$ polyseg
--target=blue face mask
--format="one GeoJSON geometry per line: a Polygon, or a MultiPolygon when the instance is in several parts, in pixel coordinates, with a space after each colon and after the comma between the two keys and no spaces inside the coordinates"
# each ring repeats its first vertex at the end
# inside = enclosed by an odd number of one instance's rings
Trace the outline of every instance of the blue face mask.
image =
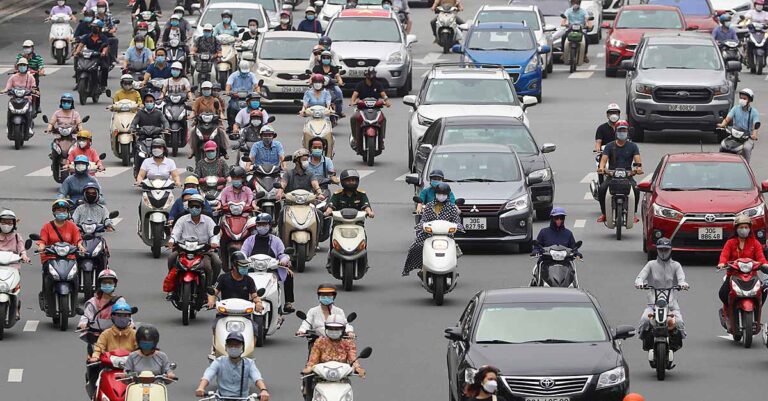
{"type": "Polygon", "coordinates": [[[69,216],[70,215],[66,212],[57,212],[59,213],[55,213],[54,216],[57,221],[62,221],[66,220],[69,216]]]}
{"type": "Polygon", "coordinates": [[[179,25],[179,21],[175,20],[171,20],[170,23],[170,25],[175,27],[179,25]]]}
{"type": "Polygon", "coordinates": [[[91,23],[93,20],[93,18],[91,17],[84,17],[83,20],[83,22],[87,23],[91,23]]]}
{"type": "Polygon", "coordinates": [[[69,102],[65,102],[61,104],[61,108],[64,110],[68,110],[72,109],[73,105],[73,104],[69,102]]]}
{"type": "Polygon", "coordinates": [[[207,151],[209,152],[205,152],[206,156],[206,158],[211,159],[211,160],[215,159],[217,155],[217,151],[207,151]]]}
{"type": "Polygon", "coordinates": [[[181,75],[181,71],[179,70],[171,70],[171,75],[175,78],[179,77],[181,75]]]}
{"type": "Polygon", "coordinates": [[[270,226],[268,225],[264,225],[260,226],[257,226],[256,229],[257,234],[261,236],[264,236],[268,234],[270,230],[270,226]]]}
{"type": "Polygon", "coordinates": [[[331,296],[320,296],[319,298],[319,302],[323,305],[328,306],[334,303],[334,298],[331,296]]]}
{"type": "Polygon", "coordinates": [[[150,351],[154,349],[155,347],[154,343],[153,342],[145,341],[139,341],[138,344],[139,348],[143,351],[150,351]]]}
{"type": "Polygon", "coordinates": [[[312,155],[315,157],[321,157],[323,153],[323,150],[321,149],[312,149],[312,155]]]}
{"type": "Polygon", "coordinates": [[[149,103],[145,103],[144,105],[146,110],[151,111],[154,109],[155,105],[155,104],[151,102],[149,103]]]}
{"type": "Polygon", "coordinates": [[[192,216],[200,216],[202,212],[202,209],[199,207],[193,207],[189,208],[189,211],[192,216]]]}
{"type": "Polygon", "coordinates": [[[251,101],[250,104],[250,108],[253,109],[258,109],[260,106],[260,101],[251,101]]]}
{"type": "Polygon", "coordinates": [[[245,276],[248,274],[248,267],[238,267],[238,269],[237,270],[240,275],[245,276]]]}
{"type": "Polygon", "coordinates": [[[243,182],[239,180],[235,181],[232,181],[232,184],[233,188],[241,188],[243,184],[243,182]]]}
{"type": "Polygon", "coordinates": [[[430,187],[436,188],[440,183],[440,181],[436,181],[434,180],[430,181],[430,187]]]}
{"type": "Polygon", "coordinates": [[[113,293],[115,289],[115,285],[113,284],[101,284],[100,286],[100,290],[105,293],[107,294],[111,294],[113,293]]]}
{"type": "Polygon", "coordinates": [[[329,65],[331,64],[331,60],[329,59],[322,59],[322,64],[325,65],[329,65]]]}
{"type": "Polygon", "coordinates": [[[213,37],[212,36],[212,32],[208,31],[204,31],[203,36],[207,38],[213,37]]]}
{"type": "Polygon", "coordinates": [[[306,18],[307,20],[312,21],[315,19],[315,15],[307,15],[306,18]]]}
{"type": "Polygon", "coordinates": [[[18,69],[19,73],[26,73],[28,69],[28,67],[24,66],[19,66],[18,69]]]}
{"type": "Polygon", "coordinates": [[[206,90],[202,90],[202,95],[205,96],[211,96],[212,92],[210,89],[204,89],[206,90]]]}
{"type": "Polygon", "coordinates": [[[386,4],[382,5],[382,8],[385,10],[389,10],[391,9],[391,5],[389,4],[386,4]]]}
{"type": "Polygon", "coordinates": [[[156,59],[157,63],[161,64],[165,62],[165,56],[157,56],[156,59]]]}
{"type": "Polygon", "coordinates": [[[228,24],[232,21],[231,20],[230,18],[224,18],[222,19],[223,23],[228,24]]]}

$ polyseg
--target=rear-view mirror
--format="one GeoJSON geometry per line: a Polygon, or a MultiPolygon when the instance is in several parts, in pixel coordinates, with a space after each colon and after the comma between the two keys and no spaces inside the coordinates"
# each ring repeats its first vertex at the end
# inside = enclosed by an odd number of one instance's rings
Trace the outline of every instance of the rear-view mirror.
{"type": "Polygon", "coordinates": [[[49,123],[49,119],[48,119],[47,115],[43,115],[42,118],[42,119],[45,123],[49,123]]]}
{"type": "Polygon", "coordinates": [[[372,353],[372,348],[370,347],[365,347],[360,353],[358,357],[358,359],[365,359],[370,357],[372,353]]]}
{"type": "Polygon", "coordinates": [[[541,150],[542,153],[550,153],[555,151],[556,149],[556,145],[552,143],[546,143],[542,145],[541,150]]]}
{"type": "Polygon", "coordinates": [[[289,256],[293,256],[295,253],[295,249],[292,247],[286,247],[284,251],[285,254],[289,256]]]}
{"type": "Polygon", "coordinates": [[[412,173],[411,174],[407,174],[405,177],[405,182],[412,185],[419,185],[419,178],[418,174],[412,173]]]}
{"type": "Polygon", "coordinates": [[[31,233],[33,234],[29,234],[29,239],[34,240],[32,241],[37,241],[41,240],[41,238],[39,234],[31,233]]]}
{"type": "Polygon", "coordinates": [[[413,202],[418,204],[423,202],[419,196],[413,196],[412,201],[413,199],[413,202]]]}
{"type": "Polygon", "coordinates": [[[116,210],[109,213],[109,218],[112,219],[117,218],[119,215],[119,211],[116,210]]]}
{"type": "Polygon", "coordinates": [[[273,123],[276,119],[276,117],[274,116],[270,116],[267,121],[269,123],[273,123]]]}
{"type": "Polygon", "coordinates": [[[651,182],[649,181],[642,181],[637,184],[637,187],[640,192],[651,192],[651,182]]]}
{"type": "Polygon", "coordinates": [[[298,318],[302,320],[306,320],[307,316],[306,313],[300,310],[297,310],[295,313],[298,318]]]}
{"type": "Polygon", "coordinates": [[[105,154],[107,153],[102,153],[99,155],[99,159],[101,160],[105,160],[107,155],[105,154]]]}
{"type": "Polygon", "coordinates": [[[408,95],[403,97],[403,103],[407,105],[415,108],[416,107],[417,97],[414,95],[408,95]]]}
{"type": "Polygon", "coordinates": [[[764,192],[768,192],[768,180],[761,182],[761,191],[764,192]]]}
{"type": "Polygon", "coordinates": [[[622,60],[620,64],[620,68],[624,70],[631,71],[633,71],[635,69],[634,64],[634,60],[630,59],[626,60],[622,60]]]}
{"type": "Polygon", "coordinates": [[[273,184],[273,188],[276,189],[282,189],[282,183],[280,182],[274,182],[273,184]]]}
{"type": "Polygon", "coordinates": [[[90,115],[86,115],[82,120],[83,123],[85,123],[89,121],[90,119],[90,115]]]}
{"type": "Polygon", "coordinates": [[[356,312],[353,312],[347,315],[347,321],[348,323],[352,323],[355,319],[356,321],[357,316],[356,312]]]}
{"type": "Polygon", "coordinates": [[[614,339],[618,340],[622,340],[630,338],[634,336],[636,330],[634,326],[624,325],[625,326],[620,326],[615,330],[614,339]]]}
{"type": "Polygon", "coordinates": [[[458,206],[464,205],[465,203],[465,199],[463,198],[459,198],[455,200],[455,204],[458,206]]]}
{"type": "Polygon", "coordinates": [[[257,294],[260,298],[261,297],[266,293],[266,289],[265,288],[261,288],[257,290],[257,294]]]}
{"type": "Polygon", "coordinates": [[[446,338],[452,341],[464,341],[464,339],[461,328],[457,326],[453,327],[451,327],[444,330],[445,335],[445,339],[446,338]]]}

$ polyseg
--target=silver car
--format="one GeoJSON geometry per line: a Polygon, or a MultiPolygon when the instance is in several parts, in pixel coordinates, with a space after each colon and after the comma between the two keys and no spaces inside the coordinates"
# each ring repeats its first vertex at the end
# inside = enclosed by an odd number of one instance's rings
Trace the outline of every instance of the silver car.
{"type": "Polygon", "coordinates": [[[258,31],[261,35],[269,29],[267,22],[268,18],[264,9],[260,4],[241,2],[220,2],[206,6],[197,22],[191,25],[196,28],[192,38],[195,39],[202,35],[202,30],[205,24],[210,24],[214,26],[221,22],[221,13],[225,10],[230,10],[233,15],[233,21],[238,27],[247,29],[249,19],[255,19],[259,21],[259,27],[258,31]]]}
{"type": "MultiPolygon", "coordinates": [[[[238,0],[238,3],[243,3],[258,4],[262,6],[268,17],[269,21],[269,27],[272,28],[277,27],[279,24],[280,0],[238,0]]],[[[208,0],[207,5],[215,4],[230,1],[232,0],[208,0]]]]}
{"type": "Polygon", "coordinates": [[[333,40],[332,49],[338,56],[347,72],[344,77],[348,90],[363,79],[364,72],[369,67],[375,67],[378,79],[385,83],[385,88],[396,89],[400,97],[410,93],[413,79],[411,47],[417,41],[415,35],[406,35],[396,16],[388,11],[371,9],[346,9],[331,21],[325,34],[333,40]]]}
{"type": "Polygon", "coordinates": [[[307,65],[307,54],[311,54],[312,49],[318,42],[320,35],[315,33],[296,31],[269,31],[263,35],[256,49],[254,69],[258,76],[264,80],[263,90],[268,95],[263,100],[263,104],[291,106],[295,104],[295,100],[301,99],[308,88],[307,83],[310,75],[306,73],[307,65]]]}

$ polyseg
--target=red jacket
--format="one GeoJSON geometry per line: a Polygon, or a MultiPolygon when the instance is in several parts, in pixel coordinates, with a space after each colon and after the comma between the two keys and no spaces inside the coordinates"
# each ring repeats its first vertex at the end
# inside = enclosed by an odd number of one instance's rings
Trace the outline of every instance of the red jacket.
{"type": "Polygon", "coordinates": [[[727,264],[727,263],[740,258],[749,258],[762,264],[767,264],[768,262],[764,254],[762,244],[756,239],[754,235],[750,234],[750,236],[746,238],[743,250],[739,250],[739,238],[735,236],[727,240],[721,253],[719,260],[719,264],[727,264]]]}
{"type": "MultiPolygon", "coordinates": [[[[60,240],[58,235],[52,226],[53,223],[49,222],[43,225],[40,234],[41,240],[37,242],[47,246],[52,245],[62,240],[65,242],[75,245],[79,245],[81,241],[81,236],[77,225],[70,220],[67,220],[63,226],[57,228],[62,237],[60,240]]],[[[55,255],[49,255],[44,253],[40,253],[41,261],[42,263],[55,258],[55,255]]],[[[76,255],[69,255],[69,259],[74,259],[76,255]]]]}

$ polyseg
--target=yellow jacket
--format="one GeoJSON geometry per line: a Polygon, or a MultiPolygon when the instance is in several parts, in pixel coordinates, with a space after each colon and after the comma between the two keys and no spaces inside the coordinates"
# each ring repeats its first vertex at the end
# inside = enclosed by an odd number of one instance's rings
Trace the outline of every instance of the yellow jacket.
{"type": "Polygon", "coordinates": [[[113,103],[117,103],[121,100],[130,100],[142,105],[142,99],[140,94],[137,90],[133,89],[126,91],[124,89],[120,89],[113,95],[113,103]]]}
{"type": "Polygon", "coordinates": [[[121,330],[114,326],[102,332],[99,336],[93,352],[92,357],[99,358],[102,352],[109,352],[121,349],[131,352],[139,348],[138,347],[135,336],[136,332],[133,328],[129,327],[125,329],[121,330]]]}

